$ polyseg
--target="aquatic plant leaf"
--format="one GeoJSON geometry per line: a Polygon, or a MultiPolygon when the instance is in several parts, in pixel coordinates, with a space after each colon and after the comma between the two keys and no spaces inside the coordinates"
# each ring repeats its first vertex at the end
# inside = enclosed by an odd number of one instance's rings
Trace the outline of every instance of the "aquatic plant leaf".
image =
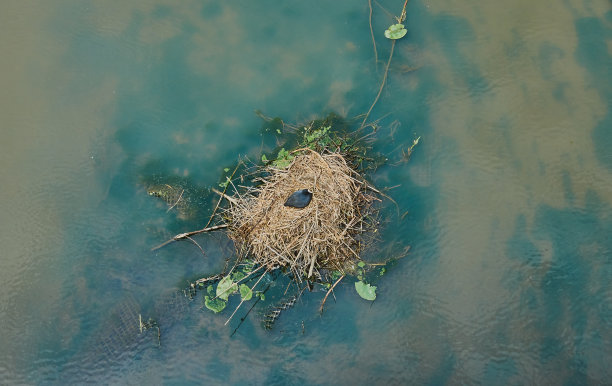
{"type": "Polygon", "coordinates": [[[228,300],[228,296],[238,291],[238,287],[236,283],[232,281],[231,277],[229,275],[225,277],[218,283],[216,293],[217,297],[224,300],[228,300]]]}
{"type": "Polygon", "coordinates": [[[407,32],[407,30],[405,29],[403,24],[394,24],[389,27],[384,33],[385,37],[389,39],[396,40],[401,38],[405,36],[407,32]]]}
{"type": "Polygon", "coordinates": [[[359,282],[355,282],[355,288],[357,292],[360,296],[366,300],[370,300],[372,301],[376,299],[376,286],[372,286],[369,284],[365,283],[362,281],[357,281],[359,282]]]}
{"type": "Polygon", "coordinates": [[[251,289],[245,284],[241,284],[239,288],[239,291],[241,296],[241,300],[246,301],[250,300],[252,297],[253,293],[251,289]]]}
{"type": "Polygon", "coordinates": [[[287,167],[291,164],[291,160],[287,160],[283,159],[284,160],[277,160],[273,162],[273,165],[278,168],[281,169],[283,169],[287,167]]]}
{"type": "Polygon", "coordinates": [[[255,263],[252,261],[247,259],[243,262],[244,264],[243,269],[242,269],[244,273],[248,273],[252,272],[255,266],[255,263]]]}
{"type": "Polygon", "coordinates": [[[283,148],[281,148],[278,153],[277,157],[275,161],[273,161],[273,165],[278,168],[283,169],[290,165],[292,161],[295,157],[289,153],[290,152],[283,148]]]}
{"type": "Polygon", "coordinates": [[[328,144],[331,139],[328,134],[328,132],[331,128],[331,126],[326,126],[319,129],[313,130],[312,132],[306,131],[304,135],[304,139],[307,146],[312,148],[318,143],[324,147],[328,144]]]}
{"type": "Polygon", "coordinates": [[[224,188],[226,188],[230,182],[230,178],[228,177],[226,177],[226,181],[221,183],[219,183],[219,187],[224,188]]]}
{"type": "Polygon", "coordinates": [[[362,261],[361,260],[358,264],[358,267],[362,268],[365,267],[365,263],[362,261]]]}
{"type": "Polygon", "coordinates": [[[269,162],[269,161],[264,153],[261,158],[263,163],[265,164],[269,162]]]}
{"type": "Polygon", "coordinates": [[[232,276],[233,281],[238,282],[243,279],[246,275],[242,272],[241,271],[237,271],[233,273],[232,276]]]}
{"type": "Polygon", "coordinates": [[[226,302],[225,301],[220,299],[221,298],[212,298],[208,296],[205,296],[205,307],[216,313],[218,313],[222,311],[226,306],[226,302]]]}

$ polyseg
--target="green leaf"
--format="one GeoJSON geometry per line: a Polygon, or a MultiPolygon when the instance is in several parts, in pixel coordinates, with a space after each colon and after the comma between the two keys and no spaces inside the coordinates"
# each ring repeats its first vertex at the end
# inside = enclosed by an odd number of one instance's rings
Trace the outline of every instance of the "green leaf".
{"type": "Polygon", "coordinates": [[[290,165],[292,161],[295,157],[288,152],[290,151],[288,151],[283,148],[281,148],[278,153],[276,158],[277,159],[273,161],[273,166],[283,169],[290,165]]]}
{"type": "Polygon", "coordinates": [[[230,168],[224,168],[224,172],[226,172],[226,173],[230,171],[230,168]]]}
{"type": "Polygon", "coordinates": [[[224,300],[228,300],[228,296],[238,291],[238,287],[236,283],[234,283],[229,275],[225,277],[218,283],[216,293],[217,297],[224,300]]]}
{"type": "Polygon", "coordinates": [[[289,160],[275,160],[273,164],[274,166],[280,169],[283,169],[287,167],[291,164],[291,161],[289,160]]]}
{"type": "Polygon", "coordinates": [[[265,164],[269,162],[269,161],[264,153],[261,158],[263,163],[265,164]]]}
{"type": "Polygon", "coordinates": [[[357,281],[359,282],[355,282],[355,288],[357,292],[363,299],[372,301],[376,299],[376,286],[372,286],[369,284],[365,283],[362,281],[357,281]]]}
{"type": "Polygon", "coordinates": [[[223,188],[226,188],[230,182],[230,178],[228,177],[226,177],[226,181],[222,183],[219,183],[219,186],[223,188]]]}
{"type": "Polygon", "coordinates": [[[241,284],[240,287],[239,291],[241,296],[241,300],[246,301],[250,300],[252,297],[253,293],[251,289],[245,284],[241,284]]]}
{"type": "Polygon", "coordinates": [[[401,38],[405,36],[407,32],[407,30],[405,29],[403,24],[394,24],[389,27],[384,33],[385,37],[389,39],[396,40],[401,38]]]}
{"type": "Polygon", "coordinates": [[[305,141],[308,146],[313,145],[320,140],[322,145],[324,145],[328,142],[330,138],[327,134],[331,127],[332,126],[327,126],[310,132],[307,128],[304,137],[305,141]]]}
{"type": "Polygon", "coordinates": [[[213,295],[214,293],[214,289],[213,285],[209,285],[207,288],[207,292],[209,295],[213,295]]]}
{"type": "Polygon", "coordinates": [[[380,271],[380,274],[378,275],[383,276],[386,272],[386,268],[384,267],[382,267],[380,271]]]}
{"type": "Polygon", "coordinates": [[[246,275],[242,272],[241,271],[237,271],[233,273],[232,276],[233,281],[238,282],[243,279],[246,275]]]}
{"type": "Polygon", "coordinates": [[[342,274],[341,272],[337,270],[332,270],[330,274],[330,280],[336,281],[342,274]]]}
{"type": "Polygon", "coordinates": [[[255,263],[249,260],[246,260],[244,261],[243,272],[248,273],[249,273],[254,270],[255,263]]]}
{"type": "Polygon", "coordinates": [[[212,298],[209,296],[205,296],[205,307],[209,309],[216,313],[218,313],[222,311],[226,306],[226,302],[225,301],[220,299],[221,298],[212,298]]]}
{"type": "Polygon", "coordinates": [[[361,268],[365,267],[365,262],[361,261],[358,263],[358,267],[362,267],[361,268]]]}

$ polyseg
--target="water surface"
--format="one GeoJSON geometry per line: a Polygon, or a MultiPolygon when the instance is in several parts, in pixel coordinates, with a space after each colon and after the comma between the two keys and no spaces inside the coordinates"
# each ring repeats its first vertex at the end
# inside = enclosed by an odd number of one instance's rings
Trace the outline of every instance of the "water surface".
{"type": "Polygon", "coordinates": [[[0,240],[3,250],[0,273],[1,384],[54,384],[103,383],[432,384],[603,384],[612,380],[612,286],[612,81],[612,9],[609,1],[512,1],[500,3],[410,1],[406,23],[409,33],[395,47],[387,85],[370,119],[380,121],[375,148],[390,159],[372,178],[376,186],[389,187],[403,217],[390,204],[380,244],[370,258],[388,258],[411,246],[410,252],[378,282],[378,299],[372,305],[357,296],[349,280],[339,287],[322,318],[317,311],[323,292],[308,294],[269,331],[262,330],[258,311],[251,313],[235,335],[229,337],[237,324],[223,325],[230,312],[217,316],[201,310],[200,298],[190,302],[169,295],[195,277],[220,270],[233,248],[221,234],[197,238],[207,257],[190,243],[178,243],[153,253],[150,248],[177,233],[201,227],[214,204],[211,196],[201,195],[201,210],[184,219],[147,195],[145,182],[172,177],[203,191],[218,184],[223,173],[240,155],[256,159],[274,147],[259,134],[263,123],[254,111],[301,123],[334,112],[350,118],[366,112],[377,92],[391,44],[382,35],[404,2],[373,2],[373,22],[379,60],[376,64],[368,26],[368,1],[246,2],[137,0],[125,1],[8,1],[0,4],[0,180],[0,240]],[[139,335],[131,322],[137,313],[156,317],[163,328],[161,348],[151,334],[139,335]],[[402,154],[417,136],[422,137],[409,162],[403,162],[402,154]]]}

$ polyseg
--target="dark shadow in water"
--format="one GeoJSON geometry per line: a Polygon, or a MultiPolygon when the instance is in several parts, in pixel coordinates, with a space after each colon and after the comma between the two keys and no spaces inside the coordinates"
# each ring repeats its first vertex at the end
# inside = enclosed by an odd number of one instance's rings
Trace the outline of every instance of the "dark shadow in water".
{"type": "MultiPolygon", "coordinates": [[[[520,291],[521,313],[525,313],[524,318],[535,328],[534,335],[539,337],[537,341],[532,341],[528,344],[538,344],[540,366],[568,369],[564,377],[571,384],[584,384],[589,382],[585,365],[588,361],[586,354],[593,345],[601,345],[601,340],[586,332],[590,329],[610,331],[610,318],[604,313],[594,311],[601,309],[600,305],[608,301],[606,291],[611,273],[612,239],[608,236],[612,231],[612,220],[600,217],[599,213],[610,213],[611,208],[601,201],[594,192],[588,192],[586,199],[586,208],[570,207],[564,210],[543,205],[537,209],[533,225],[528,228],[524,216],[518,215],[514,237],[508,242],[508,256],[532,267],[525,271],[525,277],[517,278],[519,286],[513,286],[512,291],[520,291]],[[550,261],[543,261],[532,239],[550,243],[552,250],[550,261]],[[526,277],[531,271],[532,277],[526,277]]],[[[514,277],[518,274],[513,271],[509,274],[514,277]]]]}
{"type": "Polygon", "coordinates": [[[606,114],[599,122],[592,132],[593,141],[597,157],[603,165],[612,171],[612,129],[612,85],[610,81],[612,77],[612,57],[609,51],[609,42],[612,38],[612,28],[597,18],[590,17],[577,19],[575,25],[578,41],[577,48],[575,54],[576,59],[590,75],[590,86],[596,89],[600,95],[607,108],[606,114]]]}
{"type": "Polygon", "coordinates": [[[458,76],[462,77],[470,91],[471,95],[475,97],[482,96],[489,87],[488,82],[478,68],[477,64],[466,55],[461,48],[459,44],[474,42],[476,37],[469,22],[465,19],[450,15],[442,15],[434,17],[434,24],[433,33],[438,37],[444,53],[447,59],[458,76]]]}

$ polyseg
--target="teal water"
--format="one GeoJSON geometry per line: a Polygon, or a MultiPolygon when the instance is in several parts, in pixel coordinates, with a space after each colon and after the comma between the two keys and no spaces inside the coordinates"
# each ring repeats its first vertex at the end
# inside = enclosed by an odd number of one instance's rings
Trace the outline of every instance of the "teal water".
{"type": "Polygon", "coordinates": [[[334,112],[350,118],[366,112],[376,94],[391,44],[381,34],[404,3],[387,0],[372,4],[379,63],[375,65],[366,1],[246,2],[140,0],[125,2],[7,0],[0,4],[0,196],[0,282],[0,384],[459,384],[606,384],[612,382],[612,286],[612,9],[610,1],[510,1],[502,3],[409,1],[407,21],[408,35],[396,44],[387,85],[370,119],[380,121],[374,147],[390,160],[371,177],[377,187],[396,187],[389,192],[404,217],[390,203],[379,243],[369,257],[393,257],[410,245],[410,252],[378,282],[378,298],[372,305],[357,296],[350,281],[340,285],[322,317],[317,311],[324,292],[309,293],[268,332],[261,327],[259,309],[254,309],[233,337],[236,320],[224,327],[229,311],[216,315],[200,310],[201,300],[170,296],[193,278],[220,270],[233,248],[221,234],[197,237],[206,257],[190,243],[178,243],[153,253],[149,249],[175,234],[201,227],[215,202],[210,195],[199,195],[201,209],[187,218],[146,195],[145,180],[161,182],[170,177],[189,183],[192,191],[207,192],[240,155],[255,159],[275,145],[261,136],[262,121],[254,111],[300,123],[334,112]],[[152,334],[137,335],[132,319],[137,313],[157,318],[163,331],[161,348],[152,334]],[[401,156],[418,135],[422,138],[408,163],[401,156]]]}

